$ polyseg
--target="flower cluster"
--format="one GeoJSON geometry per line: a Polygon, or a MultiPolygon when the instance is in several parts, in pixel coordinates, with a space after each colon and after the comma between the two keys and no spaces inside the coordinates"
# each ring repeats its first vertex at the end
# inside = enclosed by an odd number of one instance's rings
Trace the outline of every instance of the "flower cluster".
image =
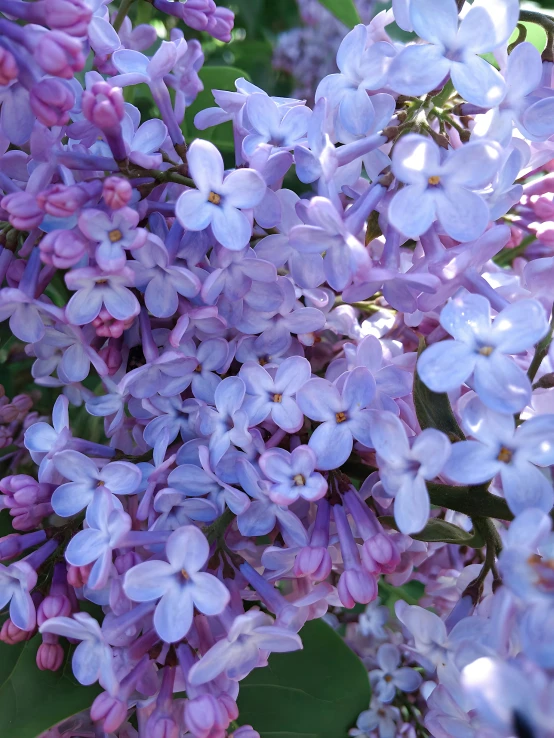
{"type": "MultiPolygon", "coordinates": [[[[519,19],[518,0],[478,0],[461,8],[454,0],[398,0],[368,25],[357,25],[340,43],[336,71],[319,81],[311,107],[301,99],[272,97],[242,77],[233,91],[213,90],[216,106],[199,112],[191,123],[199,132],[230,121],[234,132],[234,162],[206,138],[185,141],[183,121],[199,90],[203,48],[177,28],[154,51],[151,27],[131,24],[127,0],[115,11],[95,0],[0,0],[0,320],[12,343],[32,361],[32,381],[57,395],[49,418],[32,411],[34,396],[0,397],[0,508],[16,530],[0,540],[0,606],[7,611],[0,638],[11,645],[40,634],[37,668],[57,671],[64,660],[63,638],[78,644],[71,658],[75,677],[82,685],[101,684],[89,716],[104,733],[135,736],[128,710],[136,711],[139,738],[257,738],[256,726],[237,726],[240,681],[275,653],[302,649],[301,629],[308,620],[375,602],[380,581],[398,587],[415,576],[427,586],[422,606],[397,604],[398,629],[383,630],[382,610],[371,604],[355,631],[372,633],[376,646],[367,658],[374,699],[351,735],[393,734],[477,737],[552,737],[552,539],[548,515],[554,504],[554,357],[549,357],[554,280],[554,180],[547,170],[554,148],[553,49],[541,53],[520,35],[508,46],[519,19]],[[123,93],[142,84],[160,115],[145,122],[123,93]],[[419,36],[418,43],[398,44],[386,32],[391,21],[419,36]],[[104,423],[102,439],[87,433],[94,417],[104,423]]],[[[229,41],[234,15],[211,0],[153,1],[154,7],[222,41],[229,41]]],[[[547,18],[528,12],[529,19],[552,29],[547,18]]]]}

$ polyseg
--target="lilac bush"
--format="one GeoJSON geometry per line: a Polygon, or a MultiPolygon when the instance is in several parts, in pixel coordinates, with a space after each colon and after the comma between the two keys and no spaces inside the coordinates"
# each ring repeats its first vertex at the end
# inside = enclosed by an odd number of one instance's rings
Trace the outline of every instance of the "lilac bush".
{"type": "MultiPolygon", "coordinates": [[[[551,738],[554,734],[554,534],[552,529],[554,446],[554,225],[554,20],[535,11],[520,11],[518,0],[401,0],[345,33],[337,52],[335,70],[311,84],[307,100],[270,95],[243,76],[233,89],[213,89],[214,104],[191,116],[190,109],[203,89],[204,49],[232,40],[234,13],[210,0],[153,1],[168,27],[161,43],[150,26],[130,21],[131,1],[0,0],[0,360],[7,369],[0,390],[0,640],[36,671],[57,673],[52,692],[74,689],[86,696],[53,719],[29,716],[29,733],[18,733],[0,687],[0,733],[24,737],[215,738],[305,734],[331,698],[314,659],[351,658],[361,673],[361,704],[339,716],[344,735],[386,738],[551,738]],[[309,708],[278,709],[277,686],[257,718],[244,693],[262,687],[304,678],[294,694],[314,699],[309,708]],[[31,367],[25,393],[14,393],[10,365],[31,367]],[[524,37],[529,23],[544,27],[548,42],[542,53],[524,37]],[[313,649],[314,622],[323,617],[330,646],[313,649]],[[233,129],[232,147],[218,137],[222,123],[233,129]],[[147,94],[152,118],[134,105],[147,94]]],[[[338,666],[333,689],[353,675],[338,666]]],[[[325,725],[308,734],[332,738],[325,725]]],[[[14,691],[11,665],[4,681],[14,691]]]]}

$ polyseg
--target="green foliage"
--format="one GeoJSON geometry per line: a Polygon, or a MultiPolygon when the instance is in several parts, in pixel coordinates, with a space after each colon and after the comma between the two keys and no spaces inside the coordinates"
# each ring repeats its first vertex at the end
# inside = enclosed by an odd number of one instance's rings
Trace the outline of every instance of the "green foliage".
{"type": "Polygon", "coordinates": [[[379,582],[379,595],[381,603],[391,611],[391,614],[394,618],[394,606],[397,601],[401,600],[405,601],[408,605],[417,605],[424,593],[424,586],[420,581],[412,580],[401,586],[397,587],[390,584],[382,578],[379,582]]]}
{"type": "MultiPolygon", "coordinates": [[[[436,393],[430,390],[421,380],[416,370],[414,377],[414,384],[413,391],[415,408],[418,420],[422,429],[435,428],[447,434],[451,440],[463,440],[465,437],[452,411],[447,393],[436,393]]],[[[419,353],[425,349],[421,345],[419,353]]]]}
{"type": "MultiPolygon", "coordinates": [[[[440,542],[470,546],[479,548],[485,544],[478,533],[469,533],[455,525],[441,519],[434,518],[429,520],[424,529],[419,533],[410,535],[413,539],[426,542],[440,542]]],[[[380,518],[380,522],[390,527],[395,528],[397,527],[393,517],[388,516],[380,518]]]]}
{"type": "Polygon", "coordinates": [[[269,658],[269,667],[256,669],[242,682],[238,702],[240,712],[239,723],[251,725],[260,732],[262,738],[346,738],[349,729],[354,726],[360,712],[369,707],[370,689],[366,670],[360,660],[334,631],[320,619],[306,624],[300,633],[304,647],[302,651],[283,654],[274,654],[269,658]]]}
{"type": "Polygon", "coordinates": [[[63,665],[59,672],[39,671],[36,665],[36,653],[41,642],[41,636],[36,636],[30,641],[12,647],[0,642],[0,736],[19,738],[34,738],[58,723],[88,708],[101,690],[98,686],[84,687],[76,682],[72,674],[70,659],[72,649],[69,648],[63,665]]]}
{"type": "Polygon", "coordinates": [[[361,23],[361,20],[353,0],[320,0],[321,4],[327,8],[334,15],[349,28],[353,28],[356,24],[361,23]]]}

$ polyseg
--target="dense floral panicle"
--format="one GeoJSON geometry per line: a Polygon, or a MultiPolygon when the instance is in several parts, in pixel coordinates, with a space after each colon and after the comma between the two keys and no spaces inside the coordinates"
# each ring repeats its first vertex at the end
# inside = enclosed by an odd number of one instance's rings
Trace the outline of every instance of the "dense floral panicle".
{"type": "MultiPolygon", "coordinates": [[[[362,659],[372,689],[371,702],[350,718],[350,736],[423,738],[553,738],[554,544],[551,521],[554,498],[553,200],[554,105],[551,20],[528,9],[522,19],[549,31],[543,54],[524,38],[517,0],[397,0],[373,17],[373,2],[358,0],[361,21],[351,29],[327,22],[319,0],[299,0],[307,32],[288,31],[279,54],[311,39],[293,66],[304,74],[297,98],[271,95],[242,76],[227,90],[200,68],[232,36],[234,14],[211,0],[154,0],[154,25],[132,25],[140,6],[103,0],[0,0],[0,361],[4,386],[0,386],[0,511],[8,528],[0,539],[0,607],[5,614],[0,640],[12,645],[34,639],[37,669],[61,672],[69,638],[76,681],[103,688],[87,714],[54,728],[42,738],[105,734],[129,738],[259,738],[260,726],[238,725],[241,682],[276,654],[302,650],[306,622],[324,616],[362,659]],[[190,109],[209,78],[216,105],[191,116],[190,109]],[[323,79],[314,80],[314,59],[338,50],[323,79]],[[412,36],[400,43],[394,24],[412,36]]],[[[311,684],[297,691],[319,700],[311,684]]]]}

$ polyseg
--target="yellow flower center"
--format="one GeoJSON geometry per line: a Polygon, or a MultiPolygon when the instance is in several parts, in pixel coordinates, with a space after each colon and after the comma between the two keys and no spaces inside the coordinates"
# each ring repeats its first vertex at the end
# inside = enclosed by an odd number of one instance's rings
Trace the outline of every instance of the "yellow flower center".
{"type": "Polygon", "coordinates": [[[506,447],[502,447],[499,453],[498,452],[497,460],[506,463],[510,462],[513,454],[511,450],[507,449],[506,447]]]}
{"type": "Polygon", "coordinates": [[[219,205],[221,201],[221,196],[215,192],[211,191],[208,196],[208,201],[212,203],[212,204],[219,205]]]}
{"type": "Polygon", "coordinates": [[[428,182],[430,185],[435,186],[439,184],[440,182],[440,176],[436,175],[433,175],[428,178],[428,182]]]}
{"type": "Polygon", "coordinates": [[[342,412],[337,412],[335,418],[336,416],[336,422],[339,424],[345,422],[347,419],[346,413],[342,412]]]}
{"type": "Polygon", "coordinates": [[[296,486],[304,486],[305,484],[305,480],[304,476],[300,474],[296,474],[293,478],[293,480],[296,486]]]}
{"type": "Polygon", "coordinates": [[[110,242],[114,243],[119,241],[124,237],[119,229],[114,229],[108,232],[108,234],[110,242]]]}
{"type": "Polygon", "coordinates": [[[282,401],[282,394],[276,393],[273,396],[273,402],[277,403],[281,403],[282,401]]]}
{"type": "Polygon", "coordinates": [[[494,350],[494,347],[490,346],[485,346],[480,349],[479,348],[479,353],[484,356],[490,356],[494,350]]]}

